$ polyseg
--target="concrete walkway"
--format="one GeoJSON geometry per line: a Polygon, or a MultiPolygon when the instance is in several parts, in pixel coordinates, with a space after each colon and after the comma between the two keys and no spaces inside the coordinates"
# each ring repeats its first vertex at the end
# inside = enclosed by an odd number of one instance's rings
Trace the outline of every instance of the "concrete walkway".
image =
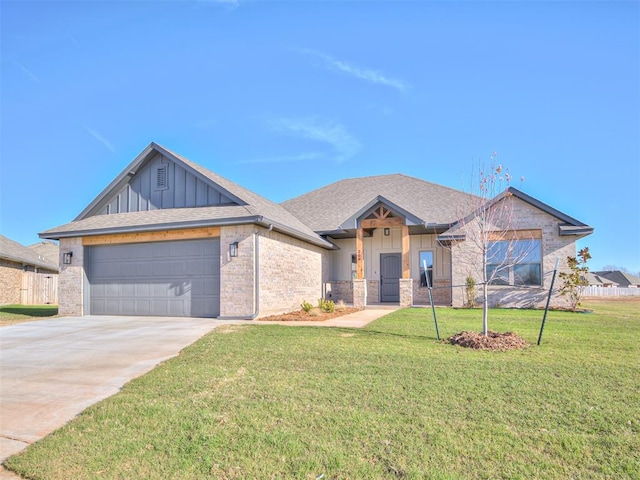
{"type": "Polygon", "coordinates": [[[346,315],[323,321],[274,321],[262,322],[259,320],[254,322],[257,324],[267,325],[272,324],[276,324],[292,326],[316,326],[333,327],[356,328],[362,328],[374,320],[398,310],[400,307],[396,305],[371,305],[362,310],[346,315]]]}
{"type": "MultiPolygon", "coordinates": [[[[291,326],[308,326],[360,328],[374,320],[397,310],[399,306],[371,306],[364,310],[325,321],[300,322],[221,321],[210,319],[199,319],[155,317],[68,317],[24,323],[0,328],[0,462],[65,424],[89,406],[116,393],[130,380],[146,373],[163,361],[177,355],[183,349],[220,325],[236,324],[267,325],[276,323],[291,326]]],[[[20,478],[0,467],[0,480],[20,478]]]]}

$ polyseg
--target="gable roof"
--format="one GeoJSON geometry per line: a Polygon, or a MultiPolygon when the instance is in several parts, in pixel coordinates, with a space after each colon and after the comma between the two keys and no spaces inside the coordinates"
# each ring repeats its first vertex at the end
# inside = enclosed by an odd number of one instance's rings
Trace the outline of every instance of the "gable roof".
{"type": "Polygon", "coordinates": [[[592,272],[587,272],[584,277],[587,281],[590,286],[606,286],[604,285],[618,286],[618,284],[612,280],[608,279],[604,276],[598,275],[592,272]]]}
{"type": "Polygon", "coordinates": [[[27,247],[43,258],[48,262],[57,265],[59,262],[59,246],[55,243],[51,241],[45,241],[30,245],[27,247]]]}
{"type": "Polygon", "coordinates": [[[147,230],[173,229],[191,227],[254,223],[265,226],[272,226],[276,230],[326,248],[332,248],[332,244],[321,237],[283,207],[222,177],[155,143],[151,143],[70,223],[40,233],[41,238],[56,239],[75,236],[130,232],[138,230],[143,227],[147,230]],[[138,212],[95,215],[96,210],[126,183],[144,163],[157,154],[157,152],[191,172],[204,182],[223,192],[226,196],[234,201],[237,205],[206,206],[202,207],[161,209],[138,212]]]}
{"type": "Polygon", "coordinates": [[[559,235],[587,235],[594,232],[594,228],[587,225],[574,218],[569,216],[550,206],[513,187],[509,187],[491,202],[498,201],[508,194],[510,194],[531,205],[560,220],[565,223],[559,225],[559,235]]]}
{"type": "Polygon", "coordinates": [[[464,240],[465,234],[461,233],[459,228],[470,221],[478,215],[481,208],[487,209],[498,203],[508,197],[514,197],[558,219],[563,223],[558,224],[558,232],[559,236],[576,235],[584,236],[593,232],[594,228],[587,225],[574,218],[569,216],[558,210],[513,187],[509,187],[490,200],[484,205],[471,212],[465,217],[460,219],[453,224],[451,229],[438,237],[440,241],[446,242],[458,240],[464,240]]]}
{"type": "Polygon", "coordinates": [[[601,271],[591,272],[597,275],[603,277],[616,283],[621,287],[628,287],[631,285],[640,286],[640,277],[624,272],[617,270],[610,270],[608,271],[601,271]]]}
{"type": "Polygon", "coordinates": [[[0,234],[0,258],[25,265],[40,267],[57,272],[59,269],[57,263],[53,263],[48,261],[42,256],[30,249],[0,234]]]}
{"type": "Polygon", "coordinates": [[[453,189],[401,174],[386,175],[365,177],[342,180],[286,201],[281,204],[317,232],[326,234],[356,228],[352,223],[355,218],[379,201],[388,205],[393,209],[403,211],[406,216],[411,216],[414,224],[421,222],[423,226],[448,226],[460,218],[459,206],[468,203],[469,194],[453,189]]]}

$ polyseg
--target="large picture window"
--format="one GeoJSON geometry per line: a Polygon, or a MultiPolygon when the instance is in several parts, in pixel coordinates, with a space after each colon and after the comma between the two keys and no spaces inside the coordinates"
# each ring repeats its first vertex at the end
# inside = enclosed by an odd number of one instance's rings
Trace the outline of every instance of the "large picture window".
{"type": "Polygon", "coordinates": [[[420,287],[426,287],[430,284],[433,288],[433,251],[420,251],[419,254],[420,280],[420,287]],[[427,284],[427,277],[428,275],[429,284],[427,284]],[[425,268],[425,263],[426,265],[426,271],[425,268]]]}
{"type": "Polygon", "coordinates": [[[489,242],[487,253],[487,279],[491,285],[542,285],[541,239],[513,239],[489,242]]]}

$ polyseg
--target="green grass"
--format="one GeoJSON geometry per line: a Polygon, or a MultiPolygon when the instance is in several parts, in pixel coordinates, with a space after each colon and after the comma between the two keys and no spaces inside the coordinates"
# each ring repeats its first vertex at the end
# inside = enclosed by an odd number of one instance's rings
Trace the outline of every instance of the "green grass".
{"type": "MultiPolygon", "coordinates": [[[[640,303],[583,305],[594,313],[550,312],[541,346],[510,352],[471,351],[436,341],[429,309],[400,310],[360,330],[268,325],[222,327],[148,374],[127,384],[122,392],[90,408],[66,426],[6,462],[8,467],[31,479],[141,479],[261,478],[330,479],[427,478],[431,479],[534,478],[640,478],[640,303]]],[[[490,312],[490,329],[516,332],[534,344],[537,338],[542,311],[494,310],[490,312]]],[[[437,309],[441,336],[481,327],[480,310],[437,309]]]]}
{"type": "Polygon", "coordinates": [[[58,314],[58,307],[55,305],[8,305],[0,306],[0,326],[7,325],[29,321],[43,317],[51,317],[58,314]]]}

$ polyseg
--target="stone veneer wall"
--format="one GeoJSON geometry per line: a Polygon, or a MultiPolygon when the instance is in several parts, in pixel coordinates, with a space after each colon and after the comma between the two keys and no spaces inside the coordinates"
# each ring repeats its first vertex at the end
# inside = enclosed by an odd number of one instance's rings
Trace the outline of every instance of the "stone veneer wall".
{"type": "Polygon", "coordinates": [[[409,278],[405,279],[400,278],[399,281],[399,303],[401,308],[407,308],[413,306],[413,280],[409,278]]]}
{"type": "Polygon", "coordinates": [[[23,268],[22,264],[3,259],[0,259],[0,304],[19,304],[21,299],[21,295],[23,268]]]}
{"type": "Polygon", "coordinates": [[[82,244],[82,238],[76,237],[74,238],[66,238],[60,239],[60,252],[72,252],[72,263],[68,265],[61,264],[58,280],[58,293],[59,315],[76,316],[80,316],[84,314],[83,303],[83,295],[85,271],[84,264],[84,248],[82,244]]]}
{"type": "Polygon", "coordinates": [[[251,225],[225,227],[221,228],[221,276],[220,285],[221,317],[249,317],[255,315],[261,317],[300,309],[300,305],[305,299],[314,305],[322,295],[323,276],[327,261],[327,252],[321,248],[283,234],[251,225]],[[228,245],[234,242],[239,242],[238,257],[230,258],[228,252],[228,245]],[[259,282],[259,290],[256,297],[255,284],[257,278],[259,282]]]}
{"type": "Polygon", "coordinates": [[[341,301],[347,304],[353,304],[353,286],[352,281],[348,280],[349,281],[331,281],[326,283],[325,288],[326,293],[325,295],[327,299],[337,302],[341,301]]]}
{"type": "MultiPolygon", "coordinates": [[[[439,305],[451,305],[452,292],[450,280],[438,280],[436,279],[433,286],[432,293],[434,304],[439,305]]],[[[430,305],[428,289],[420,286],[420,280],[413,280],[413,305],[430,305]]]]}
{"type": "Polygon", "coordinates": [[[323,270],[327,262],[328,251],[322,248],[274,231],[260,233],[259,243],[260,317],[291,311],[299,310],[301,303],[305,300],[315,305],[323,295],[323,270]]]}
{"type": "Polygon", "coordinates": [[[379,284],[380,282],[377,280],[367,280],[367,298],[366,296],[367,305],[380,303],[379,284]]]}
{"type": "MultiPolygon", "coordinates": [[[[578,237],[572,236],[560,236],[558,227],[560,223],[558,219],[514,197],[510,197],[509,201],[515,201],[512,230],[542,229],[542,269],[543,285],[538,287],[516,288],[505,286],[489,286],[489,306],[525,307],[544,306],[551,280],[556,259],[559,259],[559,271],[568,270],[566,260],[568,256],[576,256],[575,242],[578,237]]],[[[479,284],[482,277],[480,258],[474,266],[465,261],[473,250],[473,245],[469,242],[459,242],[452,247],[452,274],[453,294],[452,305],[461,307],[464,303],[464,290],[463,286],[468,275],[473,276],[479,284]]],[[[557,306],[566,305],[566,299],[558,294],[557,289],[552,298],[552,305],[557,306]]],[[[482,299],[482,285],[476,285],[479,303],[482,299]]],[[[556,288],[558,283],[556,278],[556,288]]]]}
{"type": "Polygon", "coordinates": [[[237,226],[221,227],[220,248],[221,252],[220,267],[220,317],[248,317],[256,313],[254,281],[256,274],[254,270],[254,240],[253,235],[257,228],[252,225],[241,225],[237,226]],[[229,243],[238,242],[238,256],[233,258],[229,257],[229,243]]]}

